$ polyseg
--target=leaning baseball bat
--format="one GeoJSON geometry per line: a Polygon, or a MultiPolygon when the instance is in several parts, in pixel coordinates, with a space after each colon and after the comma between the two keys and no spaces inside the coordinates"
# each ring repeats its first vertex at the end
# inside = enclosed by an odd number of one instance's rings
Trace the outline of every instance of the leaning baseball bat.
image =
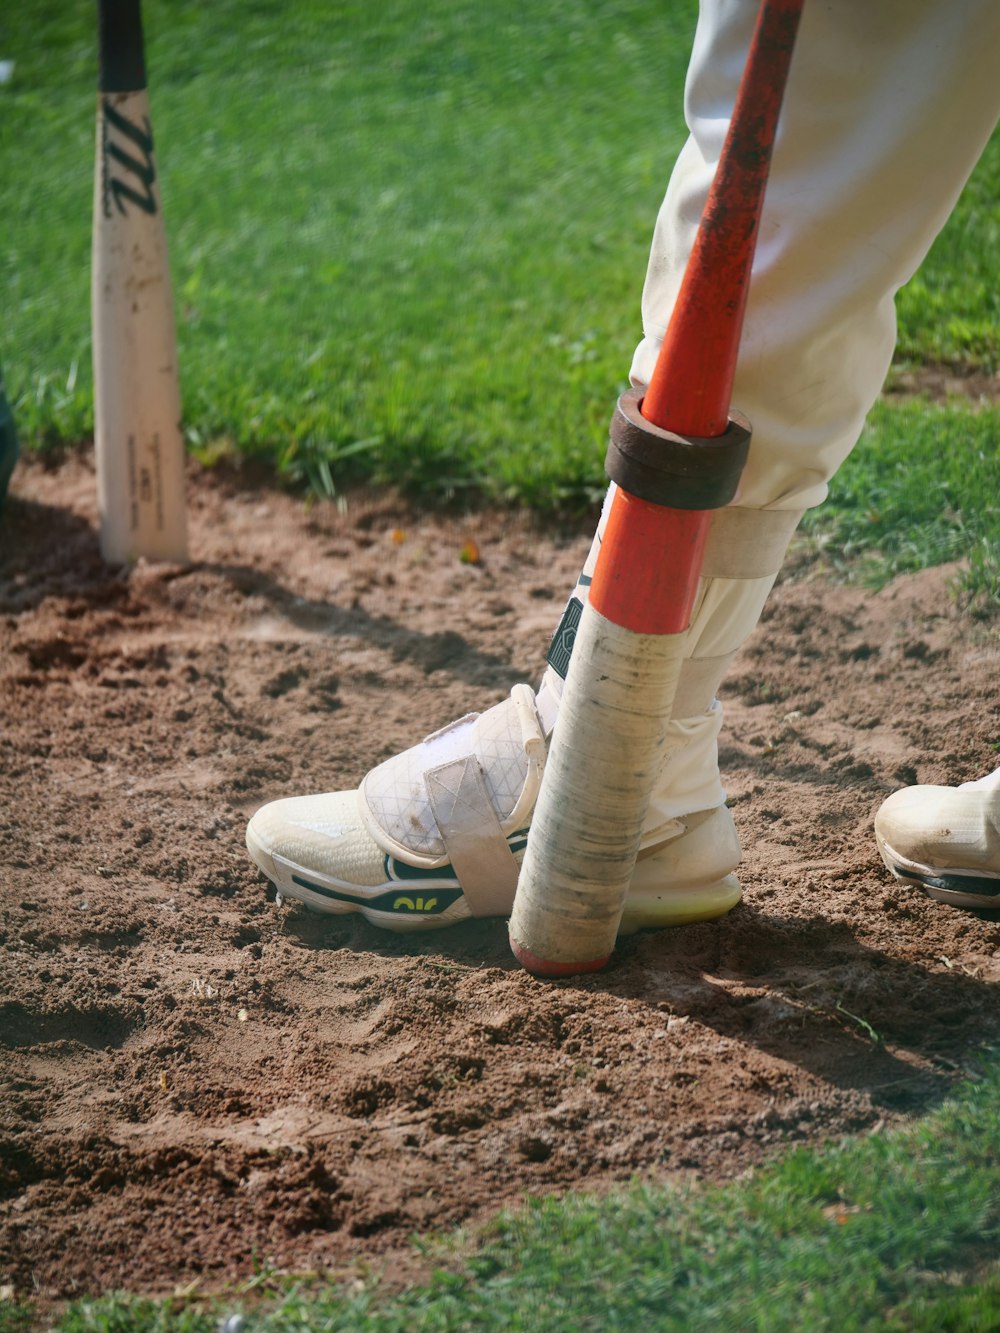
{"type": "Polygon", "coordinates": [[[749,447],[749,423],[729,410],[750,274],[776,127],[803,0],[763,0],[728,132],[674,310],[645,397],[633,389],[621,396],[612,420],[606,471],[617,485],[585,609],[580,620],[509,924],[511,950],[527,969],[545,977],[598,970],[607,963],[614,947],[652,790],[665,755],[666,729],[676,688],[711,515],[734,498],[749,447]]]}
{"type": "Polygon", "coordinates": [[[98,0],[100,71],[98,102],[91,289],[95,411],[95,447],[102,556],[110,563],[126,563],[140,557],[178,561],[188,559],[184,485],[184,454],[171,287],[146,83],[140,0],[98,0]]]}

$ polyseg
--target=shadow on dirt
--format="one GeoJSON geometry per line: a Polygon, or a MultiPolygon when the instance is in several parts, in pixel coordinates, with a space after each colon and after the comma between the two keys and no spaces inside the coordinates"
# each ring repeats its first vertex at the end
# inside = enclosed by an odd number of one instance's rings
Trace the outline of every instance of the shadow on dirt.
{"type": "MultiPolygon", "coordinates": [[[[519,667],[495,655],[478,650],[465,636],[452,630],[425,632],[408,627],[390,616],[374,614],[357,605],[342,607],[330,601],[298,597],[266,574],[246,566],[206,564],[191,567],[224,578],[244,596],[264,598],[278,618],[304,634],[332,638],[357,638],[388,653],[394,662],[409,662],[427,674],[441,670],[468,683],[493,688],[507,688],[536,674],[538,668],[519,667]]],[[[261,626],[261,637],[281,637],[280,623],[261,626]]]]}
{"type": "MultiPolygon", "coordinates": [[[[245,565],[195,562],[188,566],[164,565],[156,567],[159,581],[173,584],[172,602],[189,600],[191,615],[197,614],[198,588],[192,588],[190,600],[183,597],[184,581],[205,576],[222,579],[244,598],[262,598],[273,611],[276,623],[261,627],[261,637],[281,637],[282,622],[297,633],[332,638],[356,638],[387,652],[394,662],[409,662],[428,675],[439,670],[470,684],[501,690],[537,674],[537,668],[519,666],[475,647],[464,635],[449,629],[427,632],[408,627],[391,616],[371,613],[359,605],[341,606],[329,601],[299,597],[265,572],[245,565]]],[[[106,566],[101,558],[98,535],[94,526],[68,509],[11,496],[0,520],[0,613],[19,614],[35,609],[46,597],[65,597],[85,608],[100,608],[130,600],[130,570],[106,566]]],[[[148,595],[153,591],[147,583],[141,593],[148,595]]]]}
{"type": "MultiPolygon", "coordinates": [[[[711,1031],[732,1044],[722,1059],[738,1068],[740,1048],[750,1047],[811,1073],[821,1085],[868,1094],[873,1105],[895,1113],[925,1112],[947,1095],[958,1073],[974,1071],[978,1051],[1000,1036],[995,987],[937,959],[937,966],[906,961],[865,945],[846,923],[766,913],[743,904],[722,922],[640,934],[620,941],[610,966],[601,974],[533,983],[550,996],[584,999],[600,993],[634,1001],[654,1018],[665,1013],[711,1031]]],[[[442,971],[515,974],[521,972],[508,947],[505,923],[498,920],[474,922],[435,932],[390,936],[355,917],[330,918],[295,908],[286,918],[286,934],[309,951],[358,950],[388,957],[425,958],[442,971]]]]}

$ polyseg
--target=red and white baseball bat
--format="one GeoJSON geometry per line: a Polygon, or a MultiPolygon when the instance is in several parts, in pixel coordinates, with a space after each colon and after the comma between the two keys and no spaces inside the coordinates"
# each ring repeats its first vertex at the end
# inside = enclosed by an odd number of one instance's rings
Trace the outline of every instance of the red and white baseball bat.
{"type": "Polygon", "coordinates": [[[98,0],[100,72],[98,102],[92,261],[92,324],[95,410],[95,442],[101,551],[108,563],[126,563],[139,557],[187,561],[184,456],[172,294],[146,80],[140,0],[98,0]]]}
{"type": "Polygon", "coordinates": [[[580,620],[508,928],[513,952],[528,970],[546,977],[601,969],[611,957],[639,847],[643,822],[663,756],[669,719],[712,512],[734,499],[749,444],[749,424],[729,409],[753,256],[777,123],[803,0],[762,0],[730,127],[672,316],[645,396],[631,390],[621,397],[612,421],[607,471],[617,486],[586,606],[580,620]]]}

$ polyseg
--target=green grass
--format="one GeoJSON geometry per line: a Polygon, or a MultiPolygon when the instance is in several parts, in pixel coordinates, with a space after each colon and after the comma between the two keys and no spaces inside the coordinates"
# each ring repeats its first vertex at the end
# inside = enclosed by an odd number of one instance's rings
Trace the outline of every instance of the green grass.
{"type": "MultiPolygon", "coordinates": [[[[607,420],[639,334],[639,300],[653,218],[682,136],[682,84],[696,8],[694,0],[606,0],[576,11],[552,0],[516,0],[500,9],[459,0],[374,5],[218,0],[211,5],[147,0],[146,23],[153,117],[172,261],[188,441],[208,459],[229,448],[272,460],[285,477],[324,492],[358,479],[405,485],[418,495],[479,492],[550,508],[584,504],[602,491],[607,420]]],[[[6,209],[2,270],[5,296],[0,351],[20,430],[28,447],[87,438],[92,428],[89,267],[95,52],[91,6],[35,0],[8,7],[0,29],[1,54],[16,61],[14,79],[0,89],[0,157],[17,206],[6,209]]],[[[1000,141],[994,140],[920,276],[901,294],[901,349],[909,364],[943,360],[988,368],[1000,362],[1000,299],[993,274],[1000,232],[1000,141]]]]}
{"type": "MultiPolygon", "coordinates": [[[[186,421],[192,443],[226,440],[322,487],[321,460],[338,481],[363,474],[425,490],[479,488],[556,503],[602,486],[600,471],[609,406],[624,378],[638,327],[638,300],[652,220],[683,131],[677,112],[693,16],[691,0],[669,7],[619,0],[579,11],[521,0],[501,10],[451,0],[334,7],[299,0],[277,22],[272,4],[148,5],[146,15],[152,106],[172,260],[186,421]],[[644,66],[644,43],[656,56],[644,66]]],[[[30,442],[86,436],[92,415],[88,302],[94,61],[88,11],[67,22],[56,0],[42,0],[7,19],[16,79],[2,91],[2,156],[20,192],[3,261],[10,304],[0,349],[22,432],[30,442]]]]}
{"type": "Polygon", "coordinates": [[[1000,290],[996,275],[996,258],[1000,251],[1000,140],[995,133],[986,153],[966,187],[958,207],[937,240],[927,261],[896,298],[899,321],[897,361],[919,364],[931,362],[996,370],[1000,361],[1000,290]]]}
{"type": "Polygon", "coordinates": [[[1000,407],[973,412],[961,404],[935,405],[916,401],[899,404],[883,402],[873,410],[857,448],[831,484],[831,502],[807,514],[802,531],[815,537],[835,568],[876,587],[895,575],[966,557],[969,563],[958,581],[970,608],[987,611],[1000,596],[1000,407]]]}
{"type": "Polygon", "coordinates": [[[609,1196],[537,1202],[497,1220],[476,1244],[466,1239],[424,1247],[427,1263],[439,1265],[427,1281],[394,1294],[369,1277],[348,1289],[263,1276],[227,1299],[156,1302],[119,1297],[73,1305],[55,1326],[64,1333],[173,1329],[215,1333],[222,1319],[241,1312],[248,1330],[336,1330],[371,1333],[474,1329],[555,1333],[614,1330],[758,1330],[762,1333],[874,1330],[996,1330],[1000,1323],[1000,1063],[993,1054],[950,1102],[922,1121],[893,1131],[793,1152],[747,1180],[710,1188],[639,1184],[609,1196]]]}

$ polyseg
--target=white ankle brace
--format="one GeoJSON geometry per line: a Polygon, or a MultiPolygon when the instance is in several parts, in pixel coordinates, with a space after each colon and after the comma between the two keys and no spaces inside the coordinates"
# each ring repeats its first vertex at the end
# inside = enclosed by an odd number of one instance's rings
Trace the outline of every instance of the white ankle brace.
{"type": "Polygon", "coordinates": [[[418,867],[432,869],[450,863],[466,890],[474,916],[501,914],[508,909],[517,885],[518,869],[508,838],[528,826],[539,788],[546,755],[546,743],[530,687],[519,683],[508,698],[482,714],[470,714],[433,733],[417,745],[379,765],[364,778],[358,793],[359,809],[367,829],[383,849],[418,867]]]}
{"type": "MultiPolygon", "coordinates": [[[[718,771],[717,742],[723,711],[714,696],[734,657],[755,626],[782,563],[787,546],[802,515],[801,511],[757,510],[731,506],[714,514],[702,566],[702,578],[694,607],[672,711],[664,766],[652,797],[645,835],[673,818],[721,804],[725,797],[718,771]]],[[[578,620],[585,603],[610,504],[607,500],[583,571],[552,641],[537,702],[547,735],[552,731],[578,620]]]]}

